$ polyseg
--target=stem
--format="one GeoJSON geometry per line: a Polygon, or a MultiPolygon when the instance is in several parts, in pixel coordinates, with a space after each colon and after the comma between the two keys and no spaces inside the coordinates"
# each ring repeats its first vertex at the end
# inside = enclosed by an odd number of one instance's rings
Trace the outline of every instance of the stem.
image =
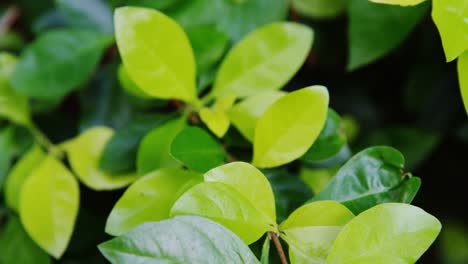
{"type": "Polygon", "coordinates": [[[4,14],[0,19],[0,37],[7,33],[10,28],[16,21],[19,17],[20,13],[19,9],[16,6],[12,5],[6,10],[4,14]]]}
{"type": "Polygon", "coordinates": [[[62,158],[66,155],[65,154],[61,148],[52,143],[36,125],[32,124],[28,127],[34,137],[37,143],[46,149],[47,149],[48,152],[54,156],[59,159],[64,159],[62,158]]]}
{"type": "Polygon", "coordinates": [[[268,234],[269,238],[273,241],[276,248],[282,264],[288,264],[288,262],[285,254],[280,241],[276,233],[269,231],[268,234]]]}

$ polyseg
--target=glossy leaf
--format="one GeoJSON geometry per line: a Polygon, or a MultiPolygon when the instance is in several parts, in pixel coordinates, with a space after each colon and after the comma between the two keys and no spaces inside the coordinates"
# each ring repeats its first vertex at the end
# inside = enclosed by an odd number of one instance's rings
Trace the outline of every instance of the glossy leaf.
{"type": "Polygon", "coordinates": [[[465,0],[432,0],[432,17],[439,31],[444,49],[447,62],[454,60],[468,49],[468,27],[465,25],[468,18],[468,7],[465,0]]]}
{"type": "Polygon", "coordinates": [[[225,154],[223,149],[214,138],[202,129],[197,127],[187,127],[176,135],[172,142],[170,149],[172,156],[190,169],[201,172],[205,172],[224,163],[225,158],[225,154]]]}
{"type": "Polygon", "coordinates": [[[327,89],[322,86],[311,86],[293,92],[279,99],[269,107],[259,120],[255,130],[253,164],[260,168],[275,167],[288,163],[302,156],[317,138],[325,123],[327,113],[329,98],[327,89]]]}
{"type": "Polygon", "coordinates": [[[39,264],[50,264],[50,257],[39,247],[35,244],[24,230],[18,216],[11,216],[8,221],[5,227],[0,234],[0,247],[2,250],[2,254],[0,254],[0,263],[39,264]]]}
{"type": "Polygon", "coordinates": [[[417,5],[425,1],[426,0],[369,0],[372,2],[386,4],[397,5],[406,6],[410,6],[417,5]]]}
{"type": "Polygon", "coordinates": [[[324,263],[333,244],[336,238],[342,229],[354,216],[347,208],[339,203],[332,201],[318,201],[320,202],[310,203],[302,206],[296,210],[280,225],[281,237],[288,242],[291,261],[293,263],[324,263]]]}
{"type": "Polygon", "coordinates": [[[165,99],[174,98],[186,101],[194,101],[196,98],[196,88],[195,61],[192,49],[188,39],[181,27],[174,21],[162,13],[156,10],[146,8],[130,7],[121,7],[116,10],[114,19],[117,43],[121,57],[131,79],[146,93],[152,96],[165,99]]]}
{"type": "Polygon", "coordinates": [[[283,22],[281,23],[273,23],[260,28],[251,33],[237,44],[228,54],[220,67],[212,92],[215,96],[236,94],[239,97],[245,97],[267,91],[281,89],[292,76],[299,70],[306,58],[312,45],[313,33],[309,27],[291,22],[283,22]]]}
{"type": "Polygon", "coordinates": [[[346,135],[341,130],[341,120],[339,115],[333,110],[329,108],[328,112],[327,117],[325,124],[320,133],[317,139],[312,146],[300,159],[307,162],[315,162],[327,160],[337,155],[340,151],[346,144],[346,135]]]}
{"type": "Polygon", "coordinates": [[[208,218],[221,224],[228,228],[241,238],[247,244],[251,244],[260,238],[265,232],[275,230],[276,223],[271,221],[267,215],[260,211],[243,195],[229,185],[217,182],[204,182],[195,186],[183,194],[176,202],[171,210],[171,216],[184,215],[196,215],[208,218]]]}
{"type": "Polygon", "coordinates": [[[51,255],[58,259],[62,256],[69,243],[73,230],[78,211],[79,203],[79,187],[77,181],[73,176],[61,163],[51,156],[47,156],[42,162],[32,173],[28,179],[24,182],[20,197],[20,211],[21,221],[26,231],[37,244],[51,255]]]}
{"type": "Polygon", "coordinates": [[[176,200],[186,191],[194,185],[203,181],[199,174],[185,170],[166,168],[149,173],[131,185],[117,202],[111,212],[107,220],[106,227],[106,233],[116,236],[121,235],[145,222],[157,221],[169,218],[169,213],[176,200]]]}
{"type": "Polygon", "coordinates": [[[348,5],[350,1],[348,0],[292,0],[292,5],[295,11],[302,15],[312,18],[319,19],[328,19],[333,18],[340,15],[345,12],[348,5]]]}
{"type": "Polygon", "coordinates": [[[233,124],[245,138],[252,142],[253,142],[255,133],[255,128],[257,124],[258,119],[263,115],[267,108],[280,98],[287,93],[280,91],[268,91],[247,98],[241,102],[237,104],[229,110],[228,114],[233,124]]]}
{"type": "Polygon", "coordinates": [[[113,31],[112,11],[105,1],[97,0],[82,0],[78,1],[70,0],[56,0],[57,6],[61,13],[63,13],[68,24],[75,27],[80,28],[86,28],[94,30],[98,30],[105,33],[112,33],[113,31]]]}
{"type": "Polygon", "coordinates": [[[385,5],[373,3],[368,0],[353,0],[350,5],[349,14],[350,18],[348,31],[349,37],[349,56],[348,69],[353,70],[366,65],[386,55],[398,47],[406,38],[421,20],[428,9],[428,5],[425,4],[413,7],[402,8],[398,6],[385,5]]]}
{"type": "Polygon", "coordinates": [[[400,152],[390,147],[379,146],[366,149],[357,154],[344,165],[321,192],[309,201],[328,200],[334,200],[342,203],[348,207],[353,213],[358,214],[378,204],[390,202],[411,202],[419,186],[416,187],[412,184],[405,183],[412,178],[403,177],[402,175],[404,164],[404,159],[400,152]]]}
{"type": "Polygon", "coordinates": [[[156,169],[175,167],[180,167],[180,164],[170,153],[171,144],[176,135],[186,127],[185,119],[181,118],[168,122],[161,126],[154,129],[143,138],[138,149],[137,160],[137,171],[140,176],[156,169]]]}
{"type": "Polygon", "coordinates": [[[22,188],[24,183],[34,170],[39,166],[42,161],[46,156],[43,150],[39,146],[35,145],[30,148],[30,149],[13,167],[9,174],[5,183],[5,199],[6,203],[11,209],[18,210],[19,208],[19,200],[22,188]]]}
{"type": "Polygon", "coordinates": [[[200,110],[199,114],[201,119],[207,126],[217,137],[222,138],[228,130],[230,125],[230,121],[227,112],[232,106],[235,100],[235,96],[222,96],[217,98],[213,106],[211,107],[204,107],[200,110]]]}
{"type": "Polygon", "coordinates": [[[327,264],[350,263],[415,263],[418,259],[429,247],[438,235],[441,229],[441,224],[436,218],[417,207],[405,204],[390,203],[376,206],[364,212],[356,217],[347,224],[338,236],[331,250],[326,262],[327,264]]]}
{"type": "Polygon", "coordinates": [[[99,249],[106,258],[113,264],[140,263],[146,263],[150,262],[157,263],[258,263],[258,261],[247,246],[236,236],[230,231],[217,223],[204,218],[193,216],[182,216],[163,221],[146,223],[141,225],[122,236],[103,243],[99,245],[99,249]]]}
{"type": "Polygon", "coordinates": [[[31,121],[30,120],[30,111],[27,98],[23,95],[15,91],[9,84],[9,80],[16,66],[16,59],[14,56],[7,53],[0,53],[0,119],[3,118],[9,119],[11,121],[17,123],[21,125],[29,125],[31,121]]]}
{"type": "Polygon", "coordinates": [[[111,41],[110,37],[91,31],[79,29],[61,29],[59,30],[49,31],[43,34],[25,49],[21,56],[11,80],[11,84],[15,90],[31,97],[41,99],[59,99],[78,87],[89,78],[100,58],[104,50],[111,41]]]}
{"type": "Polygon", "coordinates": [[[253,166],[248,163],[242,162],[233,162],[212,169],[204,174],[204,178],[205,182],[219,182],[228,185],[244,196],[245,198],[261,212],[269,218],[271,222],[276,222],[275,203],[272,189],[267,179],[263,174],[263,173],[253,166]]]}
{"type": "Polygon", "coordinates": [[[122,173],[134,170],[137,157],[138,146],[143,137],[152,130],[162,125],[166,122],[174,117],[171,113],[166,115],[158,114],[154,115],[144,115],[135,117],[127,124],[119,129],[112,137],[106,145],[106,146],[100,160],[100,167],[106,171],[114,173],[122,173]]]}
{"type": "Polygon", "coordinates": [[[468,52],[464,52],[459,58],[457,62],[457,66],[459,82],[460,89],[463,101],[465,108],[465,110],[468,114],[468,52]]]}
{"type": "Polygon", "coordinates": [[[112,129],[105,127],[94,127],[83,132],[76,138],[66,143],[66,149],[71,167],[83,184],[92,189],[100,191],[105,190],[112,190],[121,188],[126,186],[137,179],[136,173],[132,173],[115,175],[105,172],[99,168],[99,160],[103,152],[106,145],[114,134],[112,129]]]}

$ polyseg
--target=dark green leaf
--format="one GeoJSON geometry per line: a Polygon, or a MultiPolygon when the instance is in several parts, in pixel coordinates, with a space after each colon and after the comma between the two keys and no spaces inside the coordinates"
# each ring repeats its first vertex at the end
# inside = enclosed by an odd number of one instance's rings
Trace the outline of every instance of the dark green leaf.
{"type": "Polygon", "coordinates": [[[123,173],[135,169],[136,158],[137,154],[138,146],[142,138],[151,130],[163,124],[175,115],[169,114],[158,114],[156,115],[143,115],[135,118],[129,123],[117,131],[106,145],[105,149],[100,161],[100,167],[108,172],[117,173],[123,173]]]}
{"type": "Polygon", "coordinates": [[[158,222],[151,222],[145,223],[133,229],[124,235],[99,245],[99,249],[111,263],[116,264],[139,263],[258,263],[258,261],[247,246],[236,236],[230,231],[221,225],[207,219],[195,216],[180,216],[172,219],[158,222]]]}
{"type": "Polygon", "coordinates": [[[12,86],[18,91],[34,98],[43,99],[53,99],[62,97],[78,87],[89,78],[100,58],[105,48],[110,42],[111,38],[91,31],[70,29],[65,29],[61,30],[51,31],[42,35],[26,48],[22,54],[11,80],[12,86]]]}
{"type": "Polygon", "coordinates": [[[0,157],[0,190],[2,190],[5,179],[9,170],[15,153],[14,140],[14,128],[10,126],[10,127],[3,128],[0,132],[0,148],[1,152],[0,157]]]}
{"type": "Polygon", "coordinates": [[[4,230],[0,234],[0,246],[1,250],[0,259],[0,263],[5,264],[11,263],[26,264],[46,264],[50,263],[50,259],[46,252],[43,251],[27,234],[23,228],[18,216],[11,216],[4,230]]]}
{"type": "Polygon", "coordinates": [[[352,0],[349,11],[350,20],[349,25],[349,56],[348,69],[353,70],[368,64],[376,60],[397,48],[421,20],[428,9],[429,5],[427,3],[412,7],[405,7],[393,6],[373,3],[368,0],[352,0]]]}
{"type": "Polygon", "coordinates": [[[49,11],[40,16],[39,18],[35,20],[32,26],[32,31],[38,35],[45,32],[49,30],[61,28],[66,26],[67,24],[65,16],[62,13],[55,9],[53,9],[49,11]]]}
{"type": "Polygon", "coordinates": [[[105,1],[101,0],[57,0],[58,9],[63,13],[68,24],[75,27],[80,28],[85,28],[93,30],[97,30],[101,32],[108,33],[113,33],[113,25],[112,12],[110,8],[105,1]]]}
{"type": "Polygon", "coordinates": [[[411,177],[403,177],[404,158],[400,152],[390,147],[380,146],[366,149],[357,154],[344,165],[332,179],[323,191],[322,191],[308,202],[323,200],[335,200],[342,203],[350,209],[353,213],[358,214],[380,203],[393,202],[410,202],[415,195],[419,186],[418,180],[411,180],[411,177]]]}
{"type": "Polygon", "coordinates": [[[171,146],[171,154],[190,169],[201,172],[205,172],[224,163],[225,155],[223,148],[219,145],[213,137],[202,129],[197,127],[188,127],[180,132],[173,140],[171,146]]]}

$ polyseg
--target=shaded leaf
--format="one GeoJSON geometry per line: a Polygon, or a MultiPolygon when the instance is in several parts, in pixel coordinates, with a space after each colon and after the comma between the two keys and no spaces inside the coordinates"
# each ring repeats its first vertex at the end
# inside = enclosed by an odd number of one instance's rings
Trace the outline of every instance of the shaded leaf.
{"type": "Polygon", "coordinates": [[[82,0],[78,1],[70,0],[57,0],[56,2],[59,10],[64,16],[68,24],[74,27],[81,28],[85,28],[93,30],[98,30],[105,33],[113,33],[112,11],[110,7],[105,1],[101,0],[82,0]]]}
{"type": "Polygon", "coordinates": [[[328,19],[336,17],[340,15],[345,12],[348,5],[350,1],[348,0],[292,0],[292,5],[295,11],[302,15],[312,18],[319,19],[328,19]]]}

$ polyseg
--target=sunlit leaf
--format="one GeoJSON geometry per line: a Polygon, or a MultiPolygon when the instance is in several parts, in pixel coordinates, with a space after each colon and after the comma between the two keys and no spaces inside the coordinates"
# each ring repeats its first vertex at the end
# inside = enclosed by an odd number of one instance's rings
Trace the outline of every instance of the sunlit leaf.
{"type": "Polygon", "coordinates": [[[133,7],[121,7],[116,10],[114,19],[117,43],[124,65],[131,79],[146,93],[152,96],[167,99],[174,98],[193,102],[196,98],[196,71],[194,55],[188,39],[181,27],[174,21],[162,13],[153,9],[133,7]]]}
{"type": "Polygon", "coordinates": [[[426,0],[369,0],[372,2],[386,4],[397,5],[406,6],[410,6],[417,5],[425,1],[426,0]]]}
{"type": "Polygon", "coordinates": [[[201,175],[186,170],[169,168],[159,170],[149,173],[131,185],[117,202],[111,212],[107,220],[106,227],[106,232],[112,235],[121,235],[131,229],[145,222],[157,221],[169,218],[169,212],[176,200],[186,191],[194,185],[202,181],[201,175]]]}
{"type": "Polygon", "coordinates": [[[256,264],[258,261],[247,246],[234,234],[227,229],[217,223],[204,218],[193,216],[180,216],[175,218],[163,221],[146,223],[141,225],[122,236],[106,242],[99,245],[99,249],[108,260],[114,264],[141,263],[248,263],[256,264]]]}
{"type": "Polygon", "coordinates": [[[60,258],[63,254],[69,243],[73,230],[78,211],[79,203],[79,187],[75,178],[61,163],[51,156],[47,156],[42,162],[32,173],[24,183],[20,197],[20,211],[21,221],[26,231],[37,244],[55,258],[60,258]]]}
{"type": "Polygon", "coordinates": [[[313,86],[301,89],[284,96],[271,105],[262,116],[257,123],[255,131],[253,164],[263,168],[279,166],[290,162],[302,156],[317,138],[325,123],[328,107],[329,98],[327,89],[322,86],[313,86]]]}
{"type": "Polygon", "coordinates": [[[220,138],[224,136],[228,129],[230,125],[230,121],[227,112],[232,106],[235,100],[235,96],[222,96],[217,98],[213,106],[211,107],[204,107],[200,110],[199,114],[201,119],[214,134],[220,138]]]}
{"type": "Polygon", "coordinates": [[[141,89],[138,86],[128,75],[127,71],[124,66],[125,65],[121,64],[118,69],[118,78],[121,85],[123,87],[125,91],[134,96],[142,98],[150,98],[150,96],[141,89]]]}
{"type": "Polygon", "coordinates": [[[468,52],[464,52],[458,59],[457,64],[458,75],[460,88],[463,101],[465,108],[465,110],[468,114],[468,52]]]}
{"type": "Polygon", "coordinates": [[[418,259],[429,247],[438,235],[441,229],[441,224],[436,218],[417,207],[411,205],[403,204],[390,203],[376,206],[362,213],[349,222],[339,234],[331,250],[326,262],[328,264],[355,263],[367,264],[382,263],[415,263],[418,259]]]}

